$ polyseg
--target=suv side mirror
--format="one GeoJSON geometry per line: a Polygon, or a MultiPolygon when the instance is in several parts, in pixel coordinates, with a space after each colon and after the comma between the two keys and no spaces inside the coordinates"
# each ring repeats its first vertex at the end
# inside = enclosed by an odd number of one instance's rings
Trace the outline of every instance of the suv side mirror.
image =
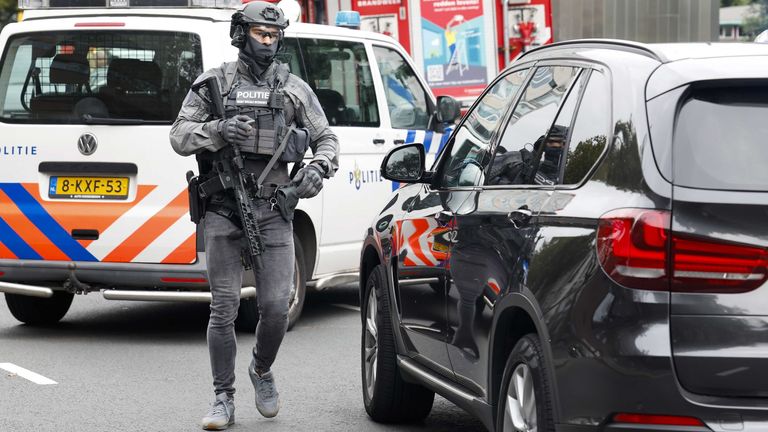
{"type": "Polygon", "coordinates": [[[460,104],[457,100],[450,96],[439,96],[437,99],[437,120],[441,123],[454,123],[460,116],[460,104]]]}
{"type": "Polygon", "coordinates": [[[414,143],[400,146],[393,149],[386,155],[381,164],[381,174],[385,179],[405,183],[415,183],[421,181],[425,171],[425,152],[422,143],[414,143]]]}

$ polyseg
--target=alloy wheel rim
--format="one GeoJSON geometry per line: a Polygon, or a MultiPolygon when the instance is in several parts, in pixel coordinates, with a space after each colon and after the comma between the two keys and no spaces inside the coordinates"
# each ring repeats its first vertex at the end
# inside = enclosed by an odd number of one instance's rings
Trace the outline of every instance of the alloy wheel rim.
{"type": "Polygon", "coordinates": [[[537,432],[537,416],[536,399],[532,373],[528,365],[520,363],[513,371],[507,393],[505,406],[503,431],[537,432]]]}
{"type": "Polygon", "coordinates": [[[366,392],[369,400],[373,399],[373,393],[377,375],[378,347],[378,331],[376,323],[377,315],[378,314],[376,293],[374,287],[370,291],[367,301],[365,327],[364,359],[366,392]]]}

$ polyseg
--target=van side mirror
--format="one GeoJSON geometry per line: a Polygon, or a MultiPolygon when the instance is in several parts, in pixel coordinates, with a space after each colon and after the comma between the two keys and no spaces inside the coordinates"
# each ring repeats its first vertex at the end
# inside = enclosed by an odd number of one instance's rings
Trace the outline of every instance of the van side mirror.
{"type": "Polygon", "coordinates": [[[437,120],[441,123],[454,123],[460,116],[460,104],[457,100],[450,96],[439,96],[437,99],[437,120]]]}
{"type": "Polygon", "coordinates": [[[381,166],[381,175],[386,179],[393,181],[405,183],[415,183],[421,181],[425,171],[425,151],[421,142],[399,146],[389,151],[383,160],[381,166]]]}

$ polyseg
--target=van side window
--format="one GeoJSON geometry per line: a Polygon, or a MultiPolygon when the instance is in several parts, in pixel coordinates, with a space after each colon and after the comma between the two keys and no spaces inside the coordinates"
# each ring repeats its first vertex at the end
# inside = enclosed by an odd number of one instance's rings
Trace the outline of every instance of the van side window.
{"type": "Polygon", "coordinates": [[[3,108],[0,118],[5,121],[33,123],[86,123],[95,118],[100,122],[108,122],[113,119],[127,119],[171,123],[176,116],[193,79],[202,72],[201,38],[195,34],[167,31],[124,31],[94,30],[50,33],[29,33],[10,38],[0,71],[0,104],[3,108]]]}
{"type": "Polygon", "coordinates": [[[497,146],[486,184],[491,185],[524,184],[555,184],[556,177],[538,175],[538,163],[549,144],[547,137],[566,94],[578,75],[580,68],[559,66],[546,66],[537,68],[513,112],[497,146]]]}
{"type": "Polygon", "coordinates": [[[611,111],[609,82],[605,75],[597,71],[592,71],[578,110],[567,150],[563,183],[567,185],[580,183],[600,157],[607,143],[607,135],[610,131],[611,111]]]}
{"type": "Polygon", "coordinates": [[[314,91],[331,126],[349,126],[378,127],[380,123],[377,101],[368,59],[364,44],[355,42],[319,39],[301,39],[300,44],[307,71],[307,82],[314,91]]]}
{"type": "Polygon", "coordinates": [[[466,119],[452,136],[452,142],[445,155],[446,160],[442,162],[440,187],[451,187],[475,186],[483,183],[483,172],[490,158],[490,150],[492,139],[510,103],[524,83],[529,70],[527,69],[510,73],[493,83],[479,99],[471,111],[467,114],[466,119]]]}
{"type": "Polygon", "coordinates": [[[288,65],[291,73],[297,76],[306,82],[307,81],[306,72],[301,66],[301,58],[297,39],[292,37],[286,37],[283,42],[283,46],[279,53],[277,54],[276,59],[288,65]]]}
{"type": "Polygon", "coordinates": [[[381,75],[385,91],[385,95],[391,121],[392,128],[399,129],[413,129],[424,130],[428,128],[430,117],[428,102],[429,97],[419,81],[416,74],[400,53],[392,49],[374,45],[374,53],[381,75]]]}

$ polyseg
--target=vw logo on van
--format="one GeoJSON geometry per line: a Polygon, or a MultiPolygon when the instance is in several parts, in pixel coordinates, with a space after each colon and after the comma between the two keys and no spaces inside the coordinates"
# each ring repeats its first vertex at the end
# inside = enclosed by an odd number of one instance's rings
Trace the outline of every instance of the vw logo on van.
{"type": "Polygon", "coordinates": [[[87,156],[92,154],[96,151],[97,145],[97,140],[96,136],[90,133],[85,133],[79,137],[78,144],[78,149],[82,154],[87,156]]]}

